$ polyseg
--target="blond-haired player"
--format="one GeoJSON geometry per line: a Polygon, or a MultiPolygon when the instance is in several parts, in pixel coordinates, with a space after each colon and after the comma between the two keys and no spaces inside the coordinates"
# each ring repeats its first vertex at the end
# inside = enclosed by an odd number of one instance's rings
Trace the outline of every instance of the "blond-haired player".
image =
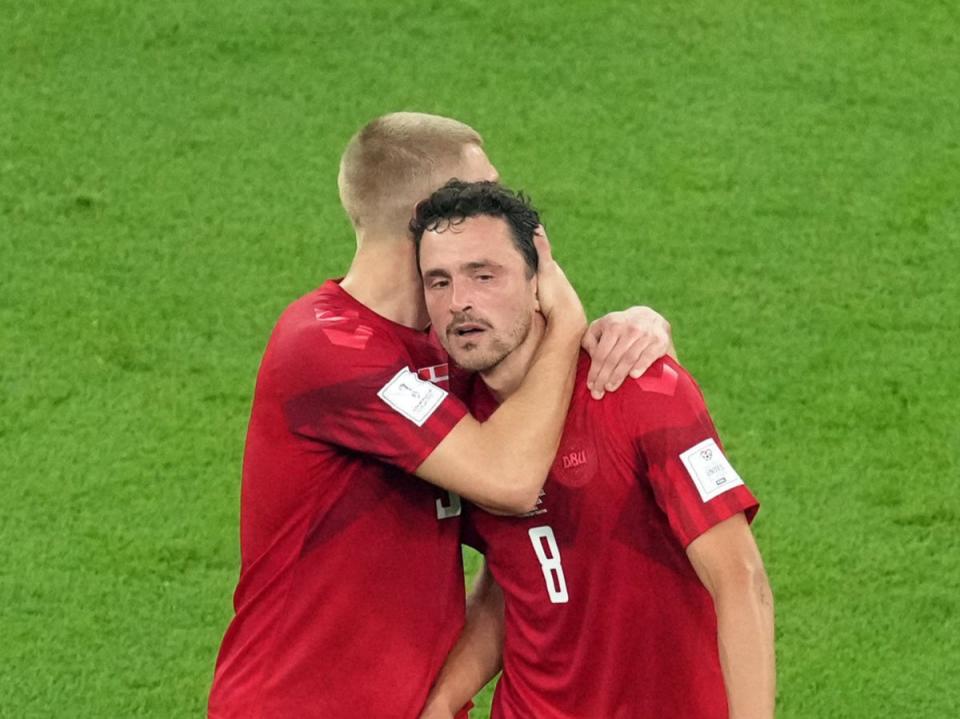
{"type": "MultiPolygon", "coordinates": [[[[473,180],[497,178],[477,133],[461,122],[430,115],[398,112],[372,121],[353,137],[344,152],[339,177],[341,199],[356,231],[357,252],[345,278],[329,281],[290,305],[277,321],[260,366],[245,449],[241,506],[241,574],[234,597],[235,614],[222,643],[209,703],[210,717],[324,717],[415,717],[464,621],[464,597],[459,534],[460,494],[495,510],[520,511],[533,506],[554,457],[573,386],[575,362],[586,324],[579,300],[541,238],[540,303],[546,322],[545,337],[522,386],[487,422],[478,423],[449,391],[448,358],[429,330],[409,227],[415,204],[453,176],[473,180]]],[[[596,381],[612,386],[638,361],[648,363],[668,348],[669,338],[659,317],[641,311],[638,324],[616,319],[587,334],[587,342],[606,362],[596,381]]]]}

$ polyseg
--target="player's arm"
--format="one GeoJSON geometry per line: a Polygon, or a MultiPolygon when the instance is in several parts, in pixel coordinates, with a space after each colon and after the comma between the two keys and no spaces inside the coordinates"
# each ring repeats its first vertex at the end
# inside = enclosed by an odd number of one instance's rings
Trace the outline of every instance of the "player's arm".
{"type": "Polygon", "coordinates": [[[695,539],[687,548],[687,554],[698,576],[713,598],[717,616],[719,654],[726,687],[730,719],[770,719],[774,716],[775,692],[774,614],[772,594],[757,545],[743,514],[739,513],[714,526],[695,539]]]}
{"type": "Polygon", "coordinates": [[[420,719],[451,719],[501,670],[504,629],[504,608],[502,591],[484,564],[467,602],[466,623],[456,644],[449,655],[430,694],[420,719]]]}
{"type": "Polygon", "coordinates": [[[666,319],[649,307],[637,306],[623,311],[610,313],[593,321],[583,336],[581,347],[591,355],[591,365],[587,380],[592,396],[596,399],[601,399],[606,391],[616,391],[628,375],[636,380],[659,358],[665,355],[677,359],[670,326],[666,319]]]}
{"type": "Polygon", "coordinates": [[[571,397],[580,342],[586,322],[579,298],[552,256],[545,235],[538,234],[535,240],[539,254],[538,301],[547,323],[545,334],[523,383],[485,423],[465,415],[414,472],[423,479],[492,509],[520,513],[533,507],[555,457],[571,397]]]}

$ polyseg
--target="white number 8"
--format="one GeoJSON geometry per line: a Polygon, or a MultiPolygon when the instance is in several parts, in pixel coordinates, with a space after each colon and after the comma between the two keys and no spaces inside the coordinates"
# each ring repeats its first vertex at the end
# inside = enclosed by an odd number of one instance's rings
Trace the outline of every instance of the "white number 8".
{"type": "Polygon", "coordinates": [[[551,526],[541,526],[529,529],[528,533],[541,566],[549,598],[552,603],[567,603],[569,598],[561,562],[560,551],[551,526]],[[542,540],[546,540],[546,550],[542,540]]]}

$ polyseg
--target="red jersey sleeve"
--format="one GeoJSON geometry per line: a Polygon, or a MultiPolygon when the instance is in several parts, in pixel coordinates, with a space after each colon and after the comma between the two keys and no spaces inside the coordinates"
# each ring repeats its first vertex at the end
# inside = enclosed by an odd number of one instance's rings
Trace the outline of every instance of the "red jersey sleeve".
{"type": "Polygon", "coordinates": [[[666,515],[673,533],[684,548],[713,526],[741,511],[751,521],[759,508],[758,502],[726,458],[722,446],[700,390],[693,378],[677,363],[670,358],[662,358],[641,377],[633,381],[631,390],[624,397],[625,425],[633,429],[635,442],[646,463],[647,475],[657,503],[666,515]]]}
{"type": "Polygon", "coordinates": [[[411,473],[421,464],[468,411],[462,402],[437,385],[420,378],[403,343],[360,323],[351,335],[351,327],[338,327],[337,334],[308,327],[291,338],[291,346],[283,348],[284,363],[273,370],[282,374],[283,393],[282,404],[289,429],[299,435],[377,458],[411,473]]]}

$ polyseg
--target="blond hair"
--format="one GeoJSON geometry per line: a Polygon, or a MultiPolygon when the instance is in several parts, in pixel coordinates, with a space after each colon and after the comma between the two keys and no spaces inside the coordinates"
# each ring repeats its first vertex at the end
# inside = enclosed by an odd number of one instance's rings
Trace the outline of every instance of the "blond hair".
{"type": "Polygon", "coordinates": [[[469,143],[482,146],[482,137],[466,124],[449,118],[421,113],[398,112],[382,116],[370,122],[355,134],[348,144],[341,159],[338,181],[341,202],[356,230],[374,228],[394,233],[406,231],[415,205],[454,175],[469,143]]]}

